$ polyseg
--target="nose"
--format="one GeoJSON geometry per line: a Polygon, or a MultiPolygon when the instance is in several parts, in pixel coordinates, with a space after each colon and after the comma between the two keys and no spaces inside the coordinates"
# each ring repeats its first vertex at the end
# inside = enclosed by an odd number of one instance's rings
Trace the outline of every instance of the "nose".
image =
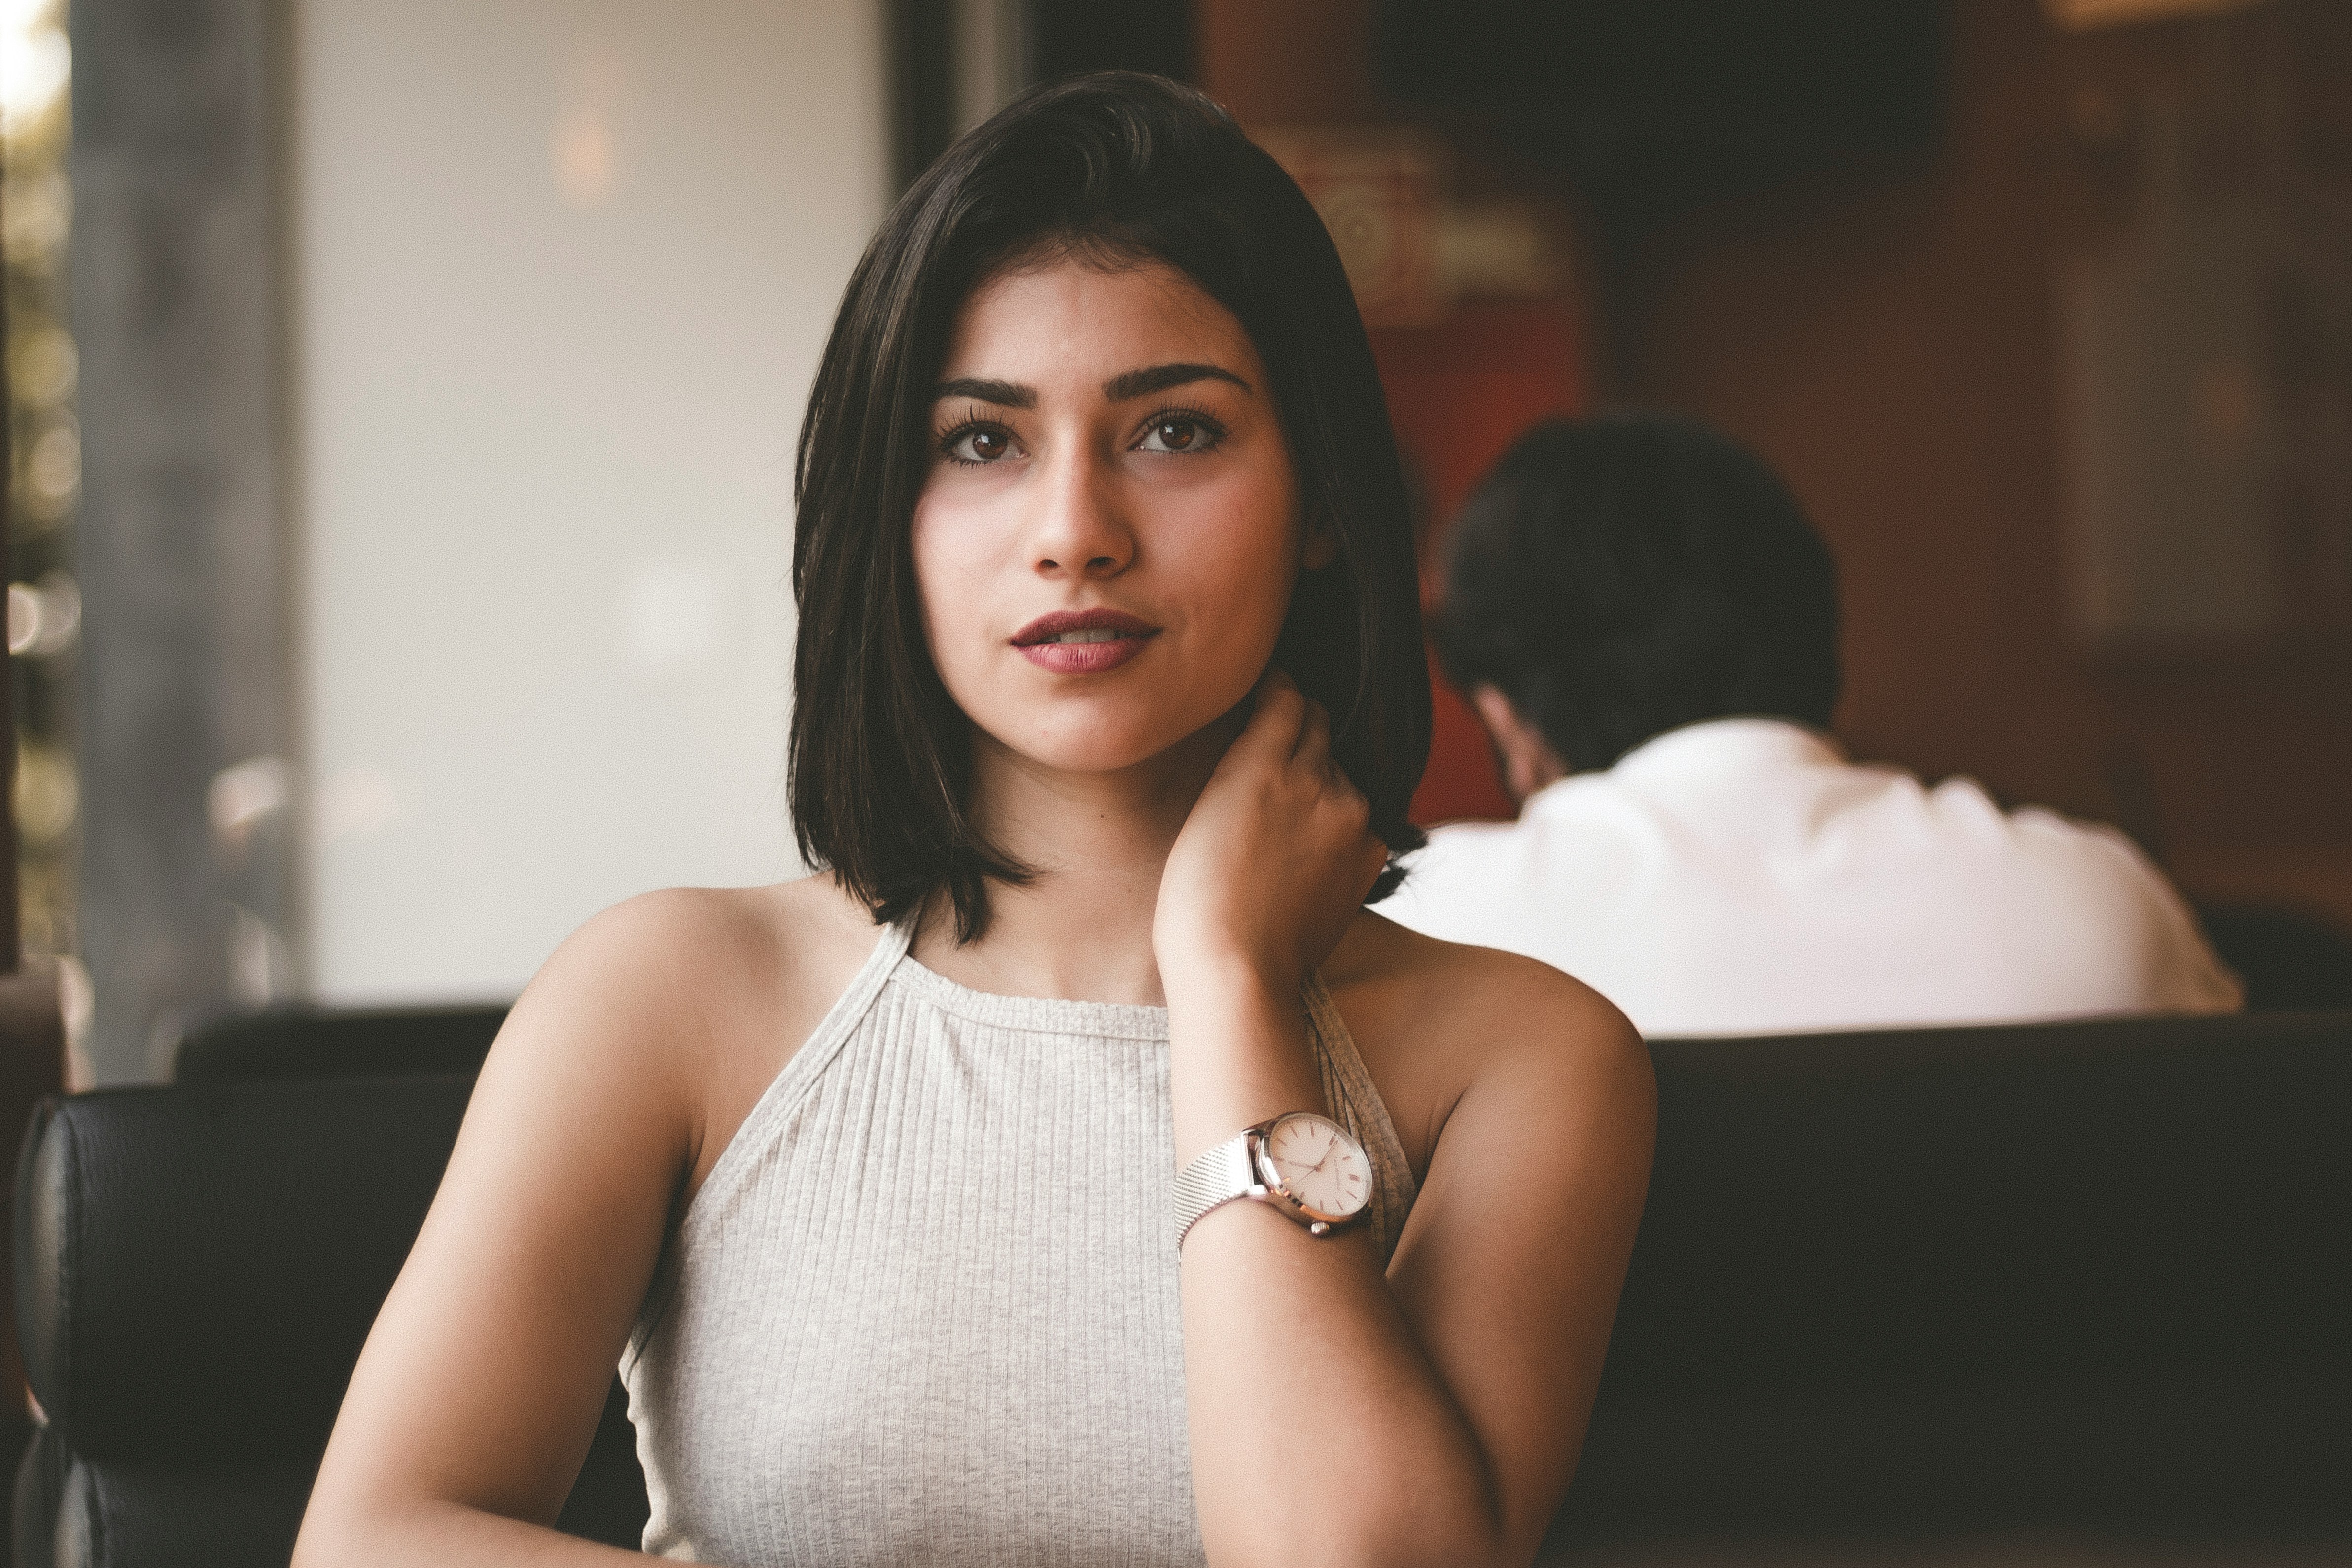
{"type": "Polygon", "coordinates": [[[1108,464],[1083,444],[1072,444],[1046,466],[1033,520],[1032,551],[1035,569],[1041,575],[1101,579],[1116,576],[1132,563],[1137,547],[1108,464]]]}

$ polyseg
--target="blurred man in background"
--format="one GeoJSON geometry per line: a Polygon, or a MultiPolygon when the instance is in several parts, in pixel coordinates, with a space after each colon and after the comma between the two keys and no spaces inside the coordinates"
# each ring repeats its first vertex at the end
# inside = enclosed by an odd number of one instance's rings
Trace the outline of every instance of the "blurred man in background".
{"type": "Polygon", "coordinates": [[[1786,486],[1753,455],[1696,423],[1661,416],[1619,415],[1538,426],[1508,453],[1471,497],[1452,538],[1438,645],[1449,674],[1479,712],[1521,814],[1515,823],[1441,827],[1381,912],[1428,934],[1532,955],[1598,988],[1652,1037],[2013,1021],[2132,1012],[2234,1011],[2242,993],[2163,876],[2120,833],[2033,809],[2007,813],[1966,779],[1928,788],[1901,770],[1851,763],[1828,731],[1841,685],[1835,565],[1786,486]]]}

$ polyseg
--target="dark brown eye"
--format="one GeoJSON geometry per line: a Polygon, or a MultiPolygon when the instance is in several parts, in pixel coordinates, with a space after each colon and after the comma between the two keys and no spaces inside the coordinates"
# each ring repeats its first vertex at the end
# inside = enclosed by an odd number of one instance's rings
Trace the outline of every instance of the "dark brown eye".
{"type": "Polygon", "coordinates": [[[1147,427],[1143,438],[1138,444],[1138,450],[1171,454],[1200,453],[1214,448],[1223,433],[1221,427],[1203,416],[1171,413],[1158,417],[1147,427]]]}
{"type": "Polygon", "coordinates": [[[945,444],[946,454],[952,460],[967,464],[987,464],[999,460],[1011,450],[1012,444],[1009,433],[1000,428],[986,426],[971,426],[950,436],[945,444]]]}

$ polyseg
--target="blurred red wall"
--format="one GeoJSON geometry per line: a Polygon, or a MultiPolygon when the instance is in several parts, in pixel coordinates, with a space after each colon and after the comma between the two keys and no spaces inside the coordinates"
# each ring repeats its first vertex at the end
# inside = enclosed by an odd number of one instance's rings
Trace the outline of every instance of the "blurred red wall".
{"type": "MultiPolygon", "coordinates": [[[[1396,431],[1434,535],[1441,534],[1479,476],[1527,427],[1549,415],[1579,412],[1589,404],[1580,308],[1571,298],[1522,301],[1475,301],[1456,305],[1440,323],[1412,327],[1374,327],[1370,336],[1396,431]]],[[[1247,126],[1370,126],[1386,118],[1371,83],[1370,0],[1292,0],[1272,6],[1244,0],[1204,0],[1196,13],[1202,85],[1247,126]]],[[[1483,731],[1463,698],[1448,685],[1432,658],[1434,730],[1431,759],[1412,810],[1417,822],[1514,816],[1483,731]]],[[[1434,550],[1424,548],[1424,603],[1433,602],[1429,576],[1434,550]]]]}
{"type": "Polygon", "coordinates": [[[2308,907],[2352,929],[2352,653],[2340,639],[2260,649],[2178,649],[2169,657],[2095,655],[2070,607],[2058,279],[2074,247],[2100,245],[2100,201],[2070,122],[2087,90],[2123,100],[2165,78],[2182,92],[2244,41],[2213,29],[2272,26],[2274,16],[2119,27],[2071,37],[2053,30],[2038,0],[1958,0],[1948,148],[1930,172],[1874,189],[1789,193],[1707,214],[1661,238],[1642,267],[1644,296],[1614,300],[1612,340],[1631,342],[1619,385],[1628,395],[1698,413],[1758,448],[1787,478],[1832,542],[1842,570],[1848,688],[1838,727],[1855,750],[1935,776],[1973,774],[2001,797],[2120,823],[2159,857],[2193,898],[2308,907]]]}
{"type": "MultiPolygon", "coordinates": [[[[1579,412],[1587,405],[1580,333],[1574,310],[1565,300],[1461,304],[1442,325],[1374,329],[1370,336],[1399,440],[1420,486],[1433,530],[1423,554],[1424,605],[1435,603],[1435,547],[1478,478],[1528,426],[1548,416],[1579,412]]],[[[1500,782],[1484,731],[1462,696],[1449,685],[1433,658],[1433,734],[1430,764],[1412,804],[1413,821],[1426,824],[1466,818],[1512,818],[1517,812],[1500,782]]]]}
{"type": "MultiPolygon", "coordinates": [[[[2094,656],[2072,619],[2054,278],[2095,196],[2084,190],[2068,118],[2087,84],[2208,68],[2213,24],[2173,24],[2058,36],[2036,0],[1956,0],[1948,144],[1930,170],[1870,185],[1834,182],[1717,208],[1658,236],[1587,323],[1569,303],[1374,335],[1398,426],[1442,523],[1482,468],[1538,416],[1580,408],[1600,393],[1694,413],[1753,445],[1784,475],[1830,539],[1842,566],[1848,687],[1838,727],[1855,751],[1936,777],[1971,774],[2011,803],[2038,802],[2126,826],[2198,897],[2307,906],[2352,927],[2352,650],[2328,644],[2129,662],[2094,656]],[[1585,346],[1606,340],[1609,364],[1585,346]]],[[[1203,85],[1248,125],[1382,123],[1391,118],[1371,85],[1369,0],[1202,0],[1197,14],[1203,85]]],[[[1447,693],[1429,782],[1415,806],[1423,821],[1507,811],[1476,726],[1447,693]]]]}

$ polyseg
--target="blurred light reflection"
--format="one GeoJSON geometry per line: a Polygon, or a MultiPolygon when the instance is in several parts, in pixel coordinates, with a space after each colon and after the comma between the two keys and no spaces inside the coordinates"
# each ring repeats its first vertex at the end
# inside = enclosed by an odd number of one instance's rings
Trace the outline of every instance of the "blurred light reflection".
{"type": "Polygon", "coordinates": [[[18,894],[23,946],[28,954],[68,957],[75,946],[79,779],[73,739],[72,652],[81,629],[81,600],[70,570],[84,456],[75,407],[79,360],[68,319],[66,256],[73,212],[69,179],[71,52],[65,0],[0,0],[0,256],[5,256],[7,339],[0,352],[6,368],[7,497],[11,559],[5,562],[10,652],[25,660],[13,673],[18,767],[14,795],[18,826],[18,894]]]}

